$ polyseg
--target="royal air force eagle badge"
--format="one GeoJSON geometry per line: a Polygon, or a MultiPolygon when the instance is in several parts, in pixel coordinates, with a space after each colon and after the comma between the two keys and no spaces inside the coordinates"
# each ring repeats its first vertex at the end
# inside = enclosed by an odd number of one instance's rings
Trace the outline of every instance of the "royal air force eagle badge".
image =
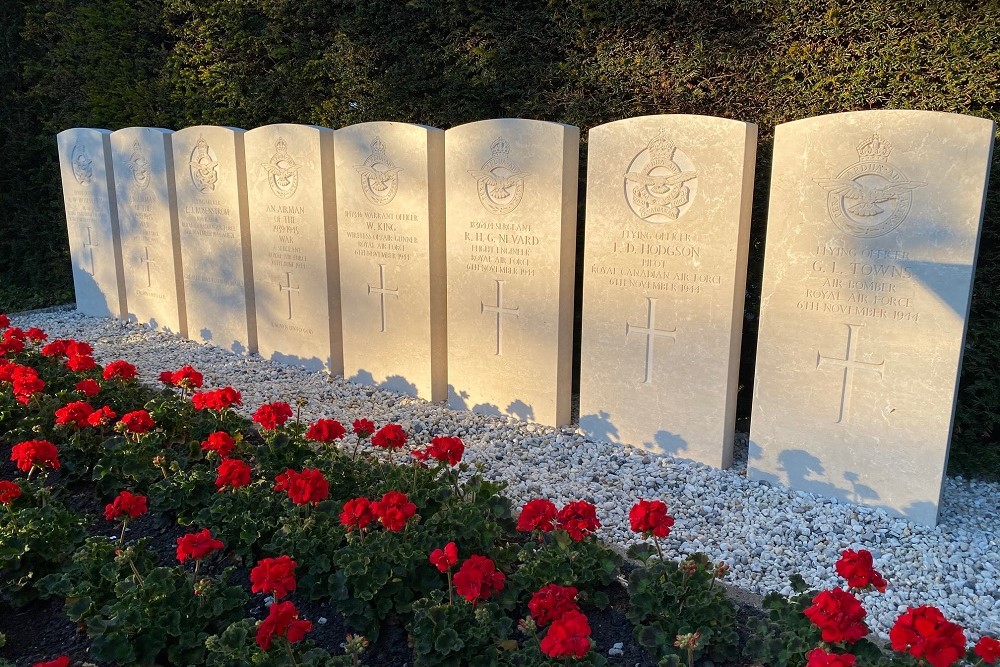
{"type": "Polygon", "coordinates": [[[150,161],[146,156],[139,142],[137,141],[133,143],[128,165],[134,181],[140,189],[146,189],[149,185],[151,181],[150,161]]]}
{"type": "Polygon", "coordinates": [[[300,167],[287,152],[287,144],[280,136],[275,143],[275,151],[269,162],[262,164],[262,168],[266,171],[268,183],[273,193],[280,198],[285,199],[290,198],[296,191],[298,184],[300,167]]]}
{"type": "Polygon", "coordinates": [[[202,193],[214,191],[219,177],[218,170],[219,161],[212,155],[210,147],[203,137],[200,136],[190,156],[189,163],[190,175],[194,186],[202,193]]]}
{"type": "Polygon", "coordinates": [[[84,145],[76,144],[72,150],[71,159],[71,168],[74,179],[81,185],[89,185],[93,176],[93,161],[84,145]]]}
{"type": "Polygon", "coordinates": [[[354,165],[355,170],[361,175],[361,187],[366,197],[371,203],[381,206],[389,204],[397,194],[398,188],[398,174],[401,170],[387,157],[384,143],[376,136],[371,143],[371,153],[361,165],[354,165]]]}
{"type": "Polygon", "coordinates": [[[624,197],[630,208],[637,217],[648,222],[661,223],[675,221],[684,215],[694,201],[698,174],[689,158],[661,132],[650,141],[647,146],[634,157],[624,174],[624,197]]]}
{"type": "Polygon", "coordinates": [[[484,208],[493,213],[503,215],[511,212],[520,204],[524,193],[525,178],[528,174],[519,170],[515,163],[509,159],[510,147],[502,137],[498,137],[491,145],[491,156],[479,170],[467,170],[477,181],[477,194],[484,208]]]}
{"type": "Polygon", "coordinates": [[[914,189],[926,186],[927,182],[910,180],[898,169],[887,161],[893,146],[875,133],[856,147],[860,160],[844,169],[836,178],[814,179],[827,190],[827,209],[832,221],[842,230],[851,235],[862,238],[880,237],[896,229],[906,219],[911,206],[914,189]]]}

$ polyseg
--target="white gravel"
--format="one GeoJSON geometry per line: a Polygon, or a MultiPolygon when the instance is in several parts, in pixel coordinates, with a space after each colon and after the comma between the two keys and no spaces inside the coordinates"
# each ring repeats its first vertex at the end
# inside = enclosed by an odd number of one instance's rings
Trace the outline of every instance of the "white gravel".
{"type": "Polygon", "coordinates": [[[144,380],[156,386],[159,372],[190,364],[204,374],[207,388],[231,384],[243,393],[244,410],[248,415],[265,401],[307,399],[302,419],[335,418],[348,424],[357,417],[369,418],[379,426],[390,421],[402,424],[415,442],[426,442],[434,435],[458,435],[466,442],[466,460],[485,464],[485,477],[509,481],[508,494],[517,507],[534,497],[548,497],[558,504],[583,497],[597,505],[603,539],[625,548],[637,539],[628,528],[628,511],[638,498],[663,499],[677,522],[665,545],[671,557],[701,551],[732,566],[727,582],[762,595],[774,589],[789,594],[788,575],[798,572],[815,588],[843,585],[833,567],[843,548],[866,548],[874,553],[876,567],[890,583],[887,593],[864,596],[870,627],[884,639],[898,614],[910,606],[930,603],[941,608],[947,618],[964,626],[971,641],[982,634],[1000,634],[1000,485],[956,478],[946,479],[939,526],[931,528],[890,517],[884,512],[745,479],[746,435],[737,436],[737,461],[730,470],[720,471],[701,464],[652,455],[630,447],[588,441],[573,426],[559,429],[459,411],[387,391],[350,384],[341,378],[272,363],[254,355],[248,357],[115,320],[84,316],[67,309],[11,315],[13,325],[42,327],[53,338],[73,337],[93,343],[99,363],[123,358],[138,366],[144,380]]]}

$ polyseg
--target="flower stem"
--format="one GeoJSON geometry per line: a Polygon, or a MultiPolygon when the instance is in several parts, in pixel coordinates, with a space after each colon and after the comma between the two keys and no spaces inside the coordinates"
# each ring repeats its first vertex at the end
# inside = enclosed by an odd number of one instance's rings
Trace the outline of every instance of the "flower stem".
{"type": "Polygon", "coordinates": [[[663,553],[659,543],[659,539],[655,536],[653,536],[654,542],[659,559],[662,562],[664,559],[663,553]]]}
{"type": "Polygon", "coordinates": [[[286,639],[285,644],[287,652],[289,657],[290,663],[292,667],[297,667],[297,663],[295,660],[291,645],[291,642],[286,639]]]}
{"type": "Polygon", "coordinates": [[[124,540],[127,524],[128,520],[127,516],[123,521],[123,525],[120,537],[119,544],[122,544],[124,540]]]}
{"type": "Polygon", "coordinates": [[[201,562],[201,559],[196,559],[196,562],[194,571],[194,575],[195,579],[197,577],[201,562]]]}
{"type": "Polygon", "coordinates": [[[453,599],[452,578],[451,569],[449,568],[447,572],[448,589],[449,597],[449,606],[453,606],[453,599]]]}

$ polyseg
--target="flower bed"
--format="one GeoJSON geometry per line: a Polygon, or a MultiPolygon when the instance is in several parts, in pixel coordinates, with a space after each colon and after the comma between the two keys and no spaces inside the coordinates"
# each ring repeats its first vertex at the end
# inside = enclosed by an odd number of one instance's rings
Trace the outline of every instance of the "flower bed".
{"type": "MultiPolygon", "coordinates": [[[[593,642],[590,616],[607,607],[622,570],[621,558],[593,536],[600,525],[594,505],[579,499],[560,508],[542,497],[513,512],[500,484],[487,481],[462,460],[464,445],[458,437],[438,436],[417,442],[401,426],[356,419],[350,429],[332,419],[301,423],[297,407],[278,400],[258,407],[250,423],[235,412],[243,397],[235,387],[204,388],[204,378],[191,366],[163,372],[159,391],[139,384],[134,366],[123,360],[98,366],[86,341],[48,340],[43,330],[19,330],[0,317],[0,438],[17,468],[17,478],[0,481],[3,592],[13,605],[40,598],[64,600],[63,611],[90,639],[90,656],[107,664],[354,665],[364,658],[366,645],[400,624],[410,636],[415,665],[605,665],[593,642]],[[333,605],[350,629],[342,651],[314,643],[317,621],[299,610],[317,602],[333,605]],[[67,503],[81,489],[99,496],[105,522],[120,522],[113,539],[88,530],[88,517],[67,503]],[[178,527],[174,553],[163,553],[149,538],[131,539],[128,528],[154,518],[178,527]],[[249,614],[266,599],[264,619],[249,614]]],[[[837,567],[849,588],[767,597],[770,614],[740,646],[733,606],[717,582],[726,569],[697,554],[678,562],[663,559],[659,542],[674,526],[662,500],[640,500],[630,511],[630,527],[650,540],[630,554],[643,564],[629,572],[627,614],[637,640],[659,664],[760,662],[777,665],[909,664],[921,659],[937,667],[1000,660],[1000,645],[986,637],[969,649],[964,632],[933,607],[914,607],[901,614],[890,636],[894,654],[883,653],[870,641],[857,591],[886,588],[866,551],[846,552],[837,567]]]]}

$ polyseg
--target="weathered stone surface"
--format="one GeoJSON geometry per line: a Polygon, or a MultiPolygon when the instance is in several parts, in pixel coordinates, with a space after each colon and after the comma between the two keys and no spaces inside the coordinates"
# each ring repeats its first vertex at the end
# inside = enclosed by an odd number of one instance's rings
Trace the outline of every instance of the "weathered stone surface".
{"type": "Polygon", "coordinates": [[[160,128],[134,127],[114,131],[110,136],[114,168],[116,197],[121,236],[123,266],[129,319],[152,327],[186,336],[182,265],[179,244],[171,137],[172,131],[160,128]]]}
{"type": "Polygon", "coordinates": [[[743,122],[694,115],[663,115],[627,119],[596,127],[589,134],[581,355],[580,426],[590,438],[624,443],[725,468],[731,463],[737,392],[757,126],[743,122]]]}
{"type": "Polygon", "coordinates": [[[58,133],[57,139],[77,309],[89,315],[127,318],[125,292],[110,140],[111,131],[102,129],[74,128],[58,133]]]}
{"type": "Polygon", "coordinates": [[[255,304],[259,353],[266,358],[315,370],[325,368],[335,375],[343,372],[337,236],[335,216],[334,137],[331,129],[304,125],[276,124],[250,130],[244,134],[255,304]]]}
{"type": "Polygon", "coordinates": [[[447,397],[445,236],[444,221],[444,132],[435,128],[392,122],[373,122],[346,127],[335,131],[338,222],[345,377],[358,383],[378,386],[430,400],[443,400],[447,397]]]}
{"type": "Polygon", "coordinates": [[[993,122],[961,115],[919,111],[872,111],[829,115],[780,125],[776,128],[750,446],[748,476],[843,500],[877,506],[922,523],[935,523],[948,449],[994,133],[993,122]]]}
{"type": "Polygon", "coordinates": [[[252,290],[252,269],[249,244],[249,226],[247,218],[245,163],[242,129],[212,126],[194,126],[176,132],[171,136],[178,213],[187,321],[190,337],[238,352],[254,351],[256,347],[252,290]]]}
{"type": "Polygon", "coordinates": [[[553,425],[567,424],[570,418],[573,293],[578,167],[579,130],[571,126],[530,120],[502,119],[465,124],[446,131],[446,164],[448,284],[448,359],[449,405],[454,408],[512,417],[553,425]]]}

